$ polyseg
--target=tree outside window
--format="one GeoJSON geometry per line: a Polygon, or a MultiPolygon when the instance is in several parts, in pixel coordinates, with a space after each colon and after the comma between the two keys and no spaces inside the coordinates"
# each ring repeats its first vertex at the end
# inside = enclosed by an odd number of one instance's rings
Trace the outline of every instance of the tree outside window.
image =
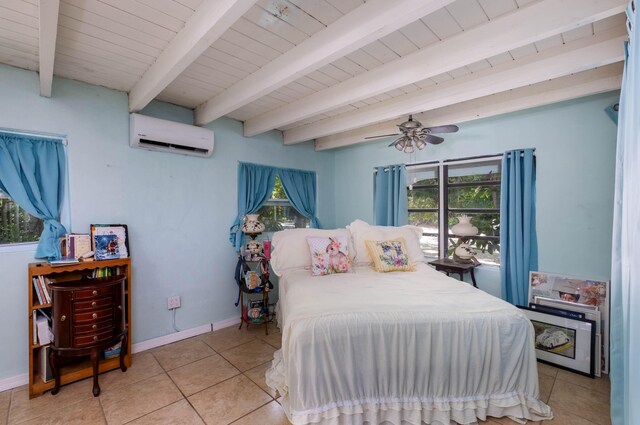
{"type": "Polygon", "coordinates": [[[443,251],[450,257],[460,240],[450,232],[451,227],[458,222],[458,217],[465,215],[470,216],[473,224],[479,231],[478,235],[470,239],[470,244],[477,253],[476,258],[481,262],[489,264],[499,264],[500,208],[500,160],[495,160],[484,163],[456,165],[438,165],[408,172],[413,181],[408,190],[409,223],[423,228],[422,246],[426,256],[436,258],[442,256],[443,251]],[[448,233],[441,238],[440,232],[443,227],[448,233]],[[441,217],[447,221],[441,224],[441,217]],[[445,249],[440,248],[446,242],[445,249]],[[441,183],[439,176],[444,176],[441,183]]]}
{"type": "Polygon", "coordinates": [[[300,214],[291,204],[287,197],[279,177],[276,177],[275,185],[270,198],[257,212],[260,216],[259,220],[266,225],[266,232],[273,232],[286,229],[299,228],[309,228],[309,219],[300,214]]]}
{"type": "Polygon", "coordinates": [[[31,215],[22,208],[4,193],[0,191],[0,245],[14,244],[19,243],[32,243],[38,241],[43,230],[43,221],[31,215]]]}

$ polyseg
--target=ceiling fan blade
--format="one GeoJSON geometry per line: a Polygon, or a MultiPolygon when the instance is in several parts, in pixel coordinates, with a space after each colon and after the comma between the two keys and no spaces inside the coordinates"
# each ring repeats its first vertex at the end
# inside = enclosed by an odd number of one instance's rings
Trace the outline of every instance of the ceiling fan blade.
{"type": "Polygon", "coordinates": [[[429,143],[432,144],[436,145],[442,143],[444,140],[444,138],[430,134],[425,134],[424,136],[424,140],[429,143]]]}
{"type": "Polygon", "coordinates": [[[428,127],[424,129],[428,129],[430,133],[453,133],[458,131],[459,130],[458,126],[454,125],[446,125],[442,126],[428,127]]]}
{"type": "Polygon", "coordinates": [[[364,139],[372,139],[385,137],[396,136],[401,134],[399,133],[394,133],[396,134],[391,134],[381,135],[365,137],[364,139]]]}

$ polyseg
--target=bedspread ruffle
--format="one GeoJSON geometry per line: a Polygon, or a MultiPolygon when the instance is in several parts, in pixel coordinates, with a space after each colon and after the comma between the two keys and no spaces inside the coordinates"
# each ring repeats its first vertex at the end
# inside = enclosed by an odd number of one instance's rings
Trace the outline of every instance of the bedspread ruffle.
{"type": "Polygon", "coordinates": [[[373,425],[384,423],[395,425],[449,424],[453,423],[464,424],[475,424],[479,420],[485,420],[489,417],[507,417],[519,423],[552,419],[553,415],[549,407],[538,399],[516,392],[501,394],[478,395],[471,397],[426,399],[428,398],[409,398],[345,400],[307,410],[293,410],[289,404],[288,389],[285,382],[283,358],[280,349],[275,353],[272,366],[266,373],[266,384],[276,390],[282,395],[282,406],[290,422],[295,425],[317,424],[328,425],[360,425],[366,423],[373,425]]]}

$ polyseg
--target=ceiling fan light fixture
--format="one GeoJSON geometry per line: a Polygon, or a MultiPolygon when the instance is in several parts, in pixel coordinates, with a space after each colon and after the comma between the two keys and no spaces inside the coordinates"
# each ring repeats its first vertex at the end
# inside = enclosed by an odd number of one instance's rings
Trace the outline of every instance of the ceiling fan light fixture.
{"type": "Polygon", "coordinates": [[[397,150],[402,151],[403,151],[408,140],[407,141],[407,137],[403,136],[399,138],[393,143],[393,145],[397,150]]]}
{"type": "Polygon", "coordinates": [[[409,153],[409,154],[414,152],[414,148],[412,143],[410,142],[411,141],[407,142],[405,147],[404,150],[405,153],[409,153]]]}
{"type": "Polygon", "coordinates": [[[427,144],[424,140],[423,138],[419,137],[414,139],[416,147],[420,150],[422,150],[427,144]]]}

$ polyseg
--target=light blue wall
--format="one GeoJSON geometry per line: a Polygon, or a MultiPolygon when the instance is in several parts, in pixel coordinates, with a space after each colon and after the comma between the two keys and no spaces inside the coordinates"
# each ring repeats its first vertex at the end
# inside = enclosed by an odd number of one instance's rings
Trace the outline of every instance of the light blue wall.
{"type": "MultiPolygon", "coordinates": [[[[253,138],[243,138],[241,123],[225,118],[212,123],[217,142],[213,158],[205,159],[131,149],[128,145],[127,94],[64,79],[55,79],[52,99],[39,97],[38,74],[0,65],[0,127],[67,134],[68,140],[72,232],[87,232],[90,222],[128,223],[133,263],[133,341],[137,342],[172,333],[171,317],[165,306],[168,295],[181,294],[183,307],[177,312],[177,326],[186,329],[235,316],[234,252],[228,241],[228,229],[236,211],[236,167],[239,160],[318,171],[319,217],[324,227],[344,226],[356,218],[373,221],[372,167],[407,161],[406,156],[386,147],[388,140],[327,152],[315,153],[311,144],[283,147],[280,133],[272,132],[253,138]]],[[[602,110],[617,99],[617,93],[611,93],[464,124],[440,146],[430,146],[409,161],[419,161],[498,153],[511,148],[536,147],[538,158],[538,223],[541,270],[607,279],[610,271],[610,258],[615,128],[602,110]]],[[[27,264],[33,260],[33,252],[0,252],[0,361],[0,379],[27,372],[27,264]]],[[[191,111],[156,101],[144,109],[146,114],[187,123],[192,121],[191,111]]],[[[477,274],[482,288],[499,295],[498,270],[485,268],[477,274]]]]}
{"type": "MultiPolygon", "coordinates": [[[[609,280],[610,273],[616,128],[603,109],[618,100],[619,93],[615,92],[461,124],[459,133],[446,135],[446,141],[438,146],[429,146],[415,155],[409,156],[387,147],[392,139],[337,149],[335,160],[336,186],[336,226],[343,226],[358,218],[373,222],[373,166],[456,158],[499,153],[509,149],[535,147],[537,156],[537,216],[540,270],[609,280]]],[[[499,268],[482,265],[477,272],[477,279],[480,287],[495,295],[500,296],[499,268]]]]}
{"type": "MultiPolygon", "coordinates": [[[[172,333],[171,314],[166,308],[166,298],[171,295],[182,295],[182,307],[176,314],[178,328],[185,329],[234,317],[238,311],[234,304],[237,292],[233,278],[235,254],[228,240],[228,230],[236,212],[236,168],[238,160],[318,171],[319,219],[327,226],[333,226],[335,222],[333,153],[315,153],[311,144],[284,147],[280,132],[272,132],[253,138],[243,138],[241,123],[230,119],[219,119],[209,126],[215,131],[215,149],[213,157],[207,159],[132,149],[128,145],[128,99],[125,93],[58,78],[53,82],[53,98],[40,98],[37,73],[0,65],[0,127],[64,134],[68,135],[68,151],[72,232],[88,232],[90,223],[128,223],[133,266],[133,343],[172,333]]],[[[27,372],[27,264],[33,260],[33,252],[5,253],[0,253],[0,379],[27,372]]],[[[144,111],[149,114],[188,123],[191,118],[189,110],[155,102],[144,111]]]]}

